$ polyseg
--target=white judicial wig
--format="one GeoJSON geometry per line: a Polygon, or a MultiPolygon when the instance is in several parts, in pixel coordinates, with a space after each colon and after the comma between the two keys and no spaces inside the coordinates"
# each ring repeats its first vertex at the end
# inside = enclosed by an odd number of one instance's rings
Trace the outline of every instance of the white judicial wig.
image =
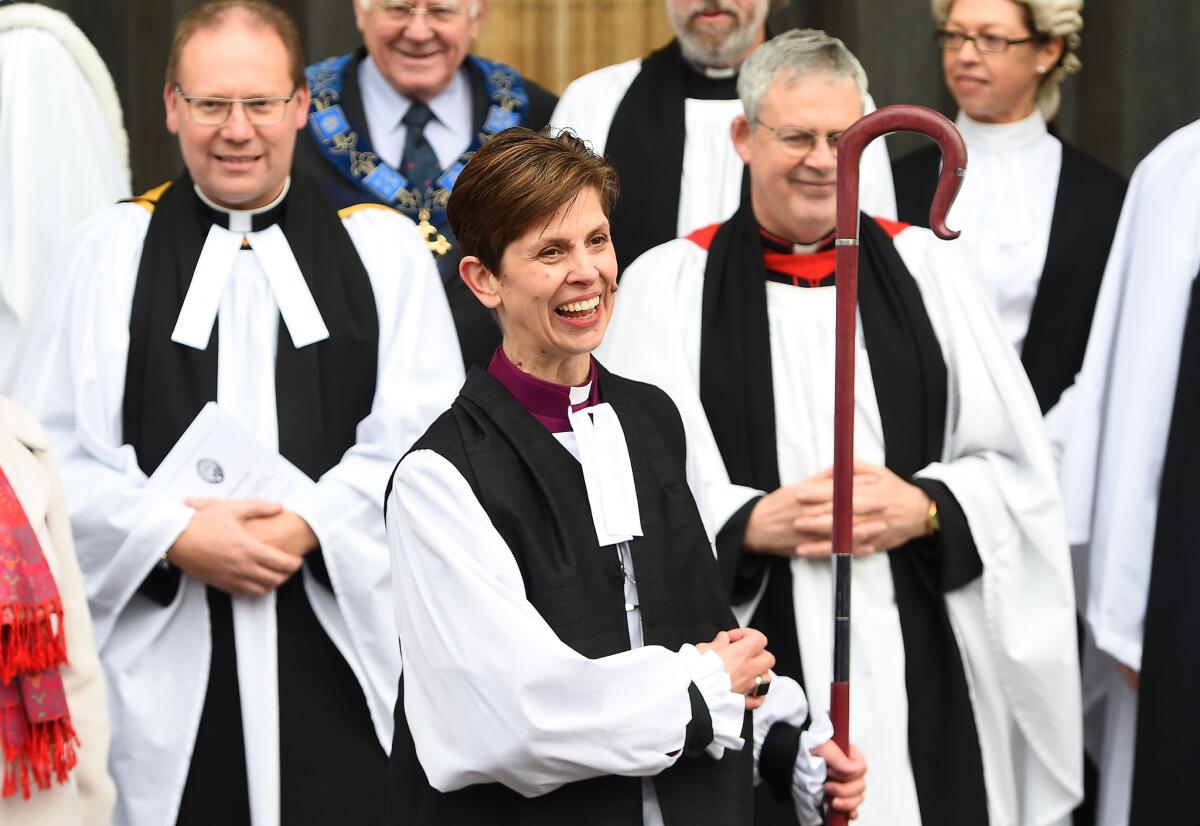
{"type": "Polygon", "coordinates": [[[120,105],[112,79],[94,47],[65,14],[35,3],[0,4],[0,178],[4,183],[0,188],[0,389],[8,383],[16,359],[20,331],[31,310],[47,268],[60,243],[79,222],[129,194],[128,146],[120,105]]]}
{"type": "MultiPolygon", "coordinates": [[[[1061,826],[1082,797],[1081,733],[1078,664],[1074,644],[1075,608],[1061,503],[1039,410],[1026,376],[959,247],[938,241],[927,229],[908,228],[892,240],[920,290],[947,367],[948,396],[943,457],[917,474],[947,484],[967,516],[984,569],[982,577],[945,597],[948,613],[959,646],[975,713],[992,826],[1061,826]]],[[[689,239],[678,239],[645,252],[626,271],[608,334],[597,355],[611,370],[662,386],[680,410],[719,525],[759,491],[731,484],[699,397],[703,277],[708,253],[689,239]]],[[[856,560],[853,729],[856,743],[875,766],[858,822],[866,826],[919,826],[920,817],[910,772],[884,772],[880,765],[907,766],[909,755],[887,736],[867,744],[871,731],[884,732],[889,720],[908,716],[903,677],[903,648],[894,606],[885,611],[892,589],[885,558],[878,554],[856,560]]],[[[768,311],[781,478],[787,484],[826,468],[832,460],[833,292],[768,283],[768,311]]],[[[829,566],[822,561],[793,560],[797,622],[810,704],[817,713],[828,707],[831,666],[831,601],[829,566]]],[[[856,456],[883,464],[882,426],[860,323],[856,385],[856,456]]]]}
{"type": "MultiPolygon", "coordinates": [[[[121,425],[132,296],[150,213],[137,203],[115,205],[81,226],[56,259],[46,288],[57,300],[39,302],[29,325],[30,353],[18,370],[15,394],[43,421],[60,463],[101,656],[109,682],[114,735],[109,765],[120,790],[115,823],[121,826],[175,822],[203,706],[212,649],[205,584],[185,575],[173,604],[164,608],[136,594],[139,585],[189,523],[193,510],[149,490],[131,445],[123,444],[121,425]]],[[[305,574],[305,589],[317,618],[359,681],[381,748],[390,751],[401,662],[391,607],[391,579],[381,499],[395,462],[453,398],[464,378],[450,311],[434,264],[412,222],[385,207],[343,210],[343,223],[371,281],[379,323],[379,357],[372,413],[358,425],[356,445],[308,491],[283,505],[307,520],[320,542],[334,593],[305,574]]],[[[219,318],[220,340],[242,344],[218,349],[218,402],[272,448],[277,440],[273,374],[276,323],[283,303],[305,307],[303,294],[279,302],[272,279],[233,277],[228,288],[219,318]]],[[[269,601],[236,599],[235,631],[243,706],[254,711],[243,716],[253,826],[279,826],[277,684],[271,661],[254,670],[252,653],[275,649],[269,601]]],[[[288,329],[292,336],[319,337],[315,318],[301,308],[302,329],[288,329]]]]}
{"type": "Polygon", "coordinates": [[[1130,183],[1100,291],[1084,363],[1074,385],[1046,419],[1062,451],[1059,471],[1075,565],[1091,641],[1100,650],[1085,653],[1084,692],[1088,705],[1107,703],[1107,707],[1088,719],[1088,748],[1095,750],[1102,777],[1098,822],[1123,822],[1129,811],[1137,699],[1121,682],[1110,658],[1140,670],[1160,481],[1170,425],[1191,289],[1200,267],[1200,167],[1200,124],[1200,120],[1173,133],[1139,164],[1130,183]]]}
{"type": "MultiPolygon", "coordinates": [[[[680,237],[702,227],[726,220],[736,211],[740,201],[744,165],[733,146],[731,128],[733,120],[744,112],[741,100],[688,100],[685,105],[685,139],[677,231],[680,237]]],[[[635,59],[589,72],[569,84],[561,97],[549,124],[555,129],[569,129],[588,142],[593,152],[603,157],[614,116],[627,91],[641,70],[641,59],[635,59]]],[[[863,156],[859,203],[864,212],[893,220],[897,217],[890,161],[884,140],[877,140],[868,146],[863,156]]],[[[875,111],[875,102],[868,93],[864,99],[864,113],[875,111]]]]}

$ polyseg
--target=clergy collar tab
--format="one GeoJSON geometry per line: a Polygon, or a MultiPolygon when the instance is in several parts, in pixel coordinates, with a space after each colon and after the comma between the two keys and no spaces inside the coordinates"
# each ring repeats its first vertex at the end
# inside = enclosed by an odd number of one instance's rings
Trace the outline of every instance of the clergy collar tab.
{"type": "Polygon", "coordinates": [[[738,73],[738,67],[717,67],[705,66],[699,67],[701,73],[706,77],[713,80],[724,80],[736,77],[738,73]]]}
{"type": "Polygon", "coordinates": [[[290,189],[291,182],[290,175],[285,181],[280,194],[268,204],[257,208],[246,210],[235,210],[219,205],[205,194],[198,185],[193,185],[197,196],[215,224],[231,231],[244,233],[261,231],[278,222],[282,213],[285,199],[290,189]]]}
{"type": "Polygon", "coordinates": [[[520,405],[552,433],[566,432],[572,430],[568,414],[570,410],[597,404],[601,401],[596,360],[592,358],[587,381],[576,387],[554,383],[528,374],[511,362],[500,346],[496,351],[486,370],[503,385],[520,405]]]}

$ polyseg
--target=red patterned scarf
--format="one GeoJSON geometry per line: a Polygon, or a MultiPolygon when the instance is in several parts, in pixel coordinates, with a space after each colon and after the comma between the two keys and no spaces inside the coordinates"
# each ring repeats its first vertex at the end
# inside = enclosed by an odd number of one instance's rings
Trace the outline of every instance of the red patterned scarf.
{"type": "Polygon", "coordinates": [[[75,746],[78,742],[71,723],[59,667],[67,663],[61,599],[36,535],[6,475],[0,468],[0,744],[3,748],[4,776],[0,798],[14,795],[19,785],[25,798],[30,797],[30,777],[43,790],[51,785],[52,777],[63,783],[76,762],[75,746]]]}

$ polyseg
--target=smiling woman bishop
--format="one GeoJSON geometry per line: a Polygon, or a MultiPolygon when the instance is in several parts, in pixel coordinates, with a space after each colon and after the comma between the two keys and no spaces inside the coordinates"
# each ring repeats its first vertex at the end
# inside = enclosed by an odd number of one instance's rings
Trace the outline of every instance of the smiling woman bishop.
{"type": "Polygon", "coordinates": [[[513,128],[494,137],[468,163],[449,202],[448,217],[463,249],[461,279],[499,321],[504,340],[486,371],[474,368],[457,398],[398,465],[387,499],[388,531],[405,668],[391,763],[390,824],[436,823],[739,824],[750,821],[753,773],[788,791],[805,823],[821,823],[823,801],[851,813],[862,799],[865,764],[852,749],[849,759],[829,739],[827,717],[805,730],[808,703],[796,682],[769,673],[774,662],[761,632],[737,628],[688,467],[688,448],[679,413],[662,390],[610,374],[592,358],[614,312],[617,266],[607,218],[618,186],[612,168],[569,132],[552,138],[513,128]]]}

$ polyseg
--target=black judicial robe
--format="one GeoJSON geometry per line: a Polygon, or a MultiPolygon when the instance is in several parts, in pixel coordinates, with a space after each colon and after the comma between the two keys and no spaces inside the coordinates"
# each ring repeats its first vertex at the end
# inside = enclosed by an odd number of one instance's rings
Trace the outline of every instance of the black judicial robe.
{"type": "Polygon", "coordinates": [[[1200,556],[1196,553],[1195,530],[1191,519],[1200,491],[1195,469],[1200,463],[1200,439],[1196,424],[1200,419],[1200,273],[1192,284],[1173,408],[1161,478],[1146,611],[1138,701],[1136,744],[1129,826],[1153,826],[1157,824],[1191,822],[1195,818],[1196,804],[1191,791],[1197,767],[1196,743],[1200,741],[1200,657],[1191,638],[1200,625],[1200,609],[1195,590],[1200,583],[1200,556]]]}
{"type": "MultiPolygon", "coordinates": [[[[331,336],[303,349],[294,348],[285,325],[280,322],[276,377],[280,453],[315,481],[355,443],[357,424],[370,413],[374,396],[378,341],[377,319],[370,280],[339,217],[306,177],[295,174],[288,195],[277,208],[254,217],[256,231],[278,222],[290,245],[331,336]]],[[[358,681],[313,614],[298,573],[277,590],[280,739],[281,815],[284,825],[377,822],[383,812],[386,756],[379,745],[358,681]]],[[[125,441],[135,448],[142,471],[150,475],[207,402],[217,400],[218,326],[203,352],[172,342],[171,335],[210,227],[226,218],[200,201],[186,172],[157,199],[146,235],[133,298],[122,427],[125,441]]],[[[230,596],[211,587],[206,589],[212,625],[213,652],[204,706],[177,822],[181,826],[249,823],[249,804],[230,596]]],[[[155,570],[141,586],[142,593],[165,607],[173,600],[182,574],[175,568],[155,570]]],[[[319,549],[309,555],[305,563],[328,585],[319,549]]]]}
{"type": "MultiPolygon", "coordinates": [[[[433,451],[450,462],[467,480],[493,524],[515,556],[529,600],[562,641],[590,659],[630,650],[621,570],[596,542],[582,470],[577,460],[489,374],[477,369],[471,371],[458,399],[411,449],[433,451]]],[[[671,400],[659,389],[615,376],[600,367],[598,379],[604,398],[617,412],[627,439],[644,535],[632,540],[645,644],[676,648],[705,639],[736,625],[685,473],[686,447],[682,422],[671,400]]],[[[390,769],[388,823],[397,826],[444,824],[617,826],[641,824],[641,778],[611,775],[570,783],[544,796],[529,799],[499,784],[479,784],[446,794],[433,790],[422,770],[404,713],[402,680],[390,769]]],[[[751,730],[749,713],[743,728],[746,747],[715,762],[702,751],[713,737],[704,702],[694,688],[691,693],[693,714],[683,755],[672,767],[652,778],[667,824],[743,825],[751,821],[751,730]]]]}
{"type": "MultiPolygon", "coordinates": [[[[1046,258],[1021,354],[1021,358],[1043,414],[1053,407],[1064,390],[1072,384],[1083,360],[1100,285],[1125,194],[1126,182],[1119,174],[1062,141],[1062,162],[1046,258]]],[[[899,220],[918,226],[928,227],[930,207],[940,168],[940,151],[932,145],[915,151],[894,163],[893,171],[899,220]]]]}
{"type": "MultiPolygon", "coordinates": [[[[446,254],[438,258],[438,264],[453,316],[465,365],[486,367],[501,339],[499,328],[489,313],[459,279],[458,266],[461,256],[456,245],[446,254]]],[[[367,190],[355,186],[320,153],[310,132],[306,129],[296,145],[294,168],[312,177],[337,210],[372,198],[367,190]]],[[[367,121],[358,80],[358,67],[367,56],[365,48],[360,48],[347,65],[344,78],[344,86],[340,103],[349,122],[365,130],[367,121]]],[[[558,99],[552,93],[525,77],[524,84],[529,99],[528,128],[538,132],[547,125],[558,99]]],[[[485,95],[483,79],[473,70],[470,75],[474,123],[483,125],[489,105],[485,95]]]]}
{"type": "MultiPolygon", "coordinates": [[[[975,580],[983,570],[966,517],[950,489],[940,482],[911,477],[928,463],[941,459],[947,396],[946,366],[918,288],[882,227],[865,214],[860,221],[859,308],[884,434],[887,467],[920,487],[938,504],[941,530],[935,537],[917,539],[888,552],[905,654],[905,685],[909,706],[909,748],[921,817],[925,826],[986,826],[988,819],[982,760],[962,659],[947,614],[944,595],[975,580]]],[[[770,491],[780,487],[762,239],[748,202],[714,236],[704,277],[700,371],[701,400],[732,483],[770,491]]],[[[797,634],[790,559],[742,554],[742,544],[749,515],[757,499],[752,499],[725,524],[717,538],[724,571],[737,571],[735,599],[756,593],[764,573],[769,572],[765,594],[750,624],[766,634],[777,660],[776,671],[805,684],[797,634]]],[[[760,790],[756,802],[756,823],[795,824],[795,814],[787,800],[760,790]]]]}

